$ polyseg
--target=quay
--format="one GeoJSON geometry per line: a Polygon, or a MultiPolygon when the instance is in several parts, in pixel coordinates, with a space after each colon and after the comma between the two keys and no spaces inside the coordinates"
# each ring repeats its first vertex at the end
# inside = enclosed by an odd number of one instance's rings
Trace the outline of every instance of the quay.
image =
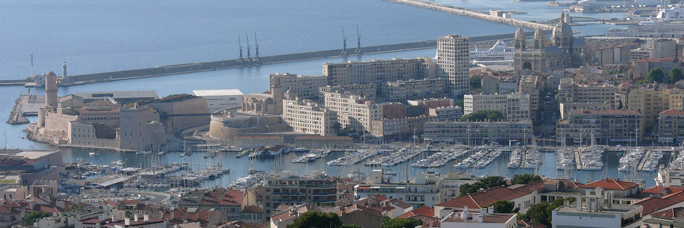
{"type": "Polygon", "coordinates": [[[37,116],[40,108],[44,107],[45,101],[45,97],[36,95],[27,95],[23,94],[15,101],[15,105],[7,122],[7,123],[12,125],[29,123],[29,120],[24,116],[37,116]]]}
{"type": "Polygon", "coordinates": [[[574,150],[575,159],[576,163],[575,161],[577,167],[576,167],[577,169],[575,170],[582,170],[582,166],[580,156],[579,150],[575,149],[574,150]]]}
{"type": "Polygon", "coordinates": [[[648,159],[648,158],[652,152],[652,150],[647,150],[646,154],[642,157],[637,167],[637,170],[643,170],[643,168],[645,164],[648,159]]]}
{"type": "Polygon", "coordinates": [[[522,20],[517,19],[500,17],[484,13],[453,6],[437,4],[433,3],[425,2],[418,0],[384,0],[386,1],[401,4],[423,8],[447,13],[456,15],[469,17],[482,20],[508,25],[536,30],[536,29],[547,30],[552,30],[554,26],[534,22],[530,22],[522,20]]]}
{"type": "MultiPolygon", "coordinates": [[[[259,57],[206,62],[178,64],[137,69],[85,74],[69,76],[67,82],[61,82],[58,86],[63,87],[93,83],[132,79],[173,75],[197,72],[212,71],[236,68],[259,66],[264,65],[321,59],[354,56],[360,56],[366,54],[374,54],[426,49],[436,48],[437,44],[436,40],[427,40],[423,41],[395,44],[372,46],[356,48],[338,49],[309,52],[298,53],[259,57]]],[[[482,42],[513,39],[514,33],[503,34],[469,37],[470,42],[482,42]]],[[[0,80],[0,86],[30,86],[34,82],[27,80],[0,80]]],[[[532,36],[535,32],[527,32],[526,36],[532,36]]],[[[548,35],[551,31],[545,31],[544,34],[548,35]]]]}

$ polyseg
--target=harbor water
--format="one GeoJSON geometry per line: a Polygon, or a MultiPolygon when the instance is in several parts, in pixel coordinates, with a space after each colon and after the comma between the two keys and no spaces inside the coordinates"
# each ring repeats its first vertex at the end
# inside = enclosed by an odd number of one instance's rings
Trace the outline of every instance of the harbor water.
{"type": "MultiPolygon", "coordinates": [[[[260,56],[341,48],[343,25],[348,49],[356,46],[356,25],[359,25],[362,46],[409,42],[432,39],[448,34],[458,34],[468,36],[513,33],[517,28],[378,0],[364,1],[305,0],[283,1],[267,0],[245,1],[150,1],[144,2],[127,0],[114,2],[77,0],[65,2],[23,1],[0,0],[0,19],[6,23],[0,23],[0,41],[0,79],[22,79],[31,75],[30,55],[33,55],[33,73],[38,74],[54,71],[60,74],[62,62],[67,62],[70,75],[175,64],[239,58],[238,35],[241,40],[245,57],[247,46],[246,35],[250,35],[251,55],[255,55],[254,32],[258,37],[260,56]]],[[[328,62],[361,61],[376,59],[409,58],[435,55],[435,49],[422,50],[309,61],[159,77],[83,85],[59,89],[60,96],[86,91],[143,90],[155,90],[162,96],[180,93],[189,93],[197,89],[239,89],[244,93],[256,93],[268,90],[268,73],[287,72],[308,75],[321,74],[321,63],[328,62]]],[[[368,172],[371,168],[361,164],[348,167],[327,167],[326,162],[344,154],[334,153],[327,157],[308,164],[290,162],[294,155],[290,154],[279,163],[275,159],[254,161],[255,168],[266,172],[288,169],[300,174],[314,169],[323,170],[333,175],[343,175],[352,172],[368,172]]],[[[167,163],[186,162],[201,168],[219,161],[234,171],[205,185],[225,185],[246,174],[250,162],[247,157],[235,158],[235,153],[221,153],[213,160],[203,159],[201,152],[181,159],[180,153],[167,153],[163,158],[167,163]]],[[[127,166],[138,167],[146,165],[144,155],[101,151],[98,156],[88,156],[90,150],[62,149],[65,163],[80,159],[105,165],[118,160],[126,161],[127,166]]],[[[453,161],[433,171],[444,173],[463,171],[481,175],[511,175],[521,173],[534,173],[534,170],[510,170],[505,167],[509,153],[505,153],[484,169],[460,170],[453,167],[453,161]]],[[[28,141],[23,130],[27,125],[9,125],[2,123],[4,138],[12,148],[45,149],[47,145],[28,141]]],[[[41,88],[1,87],[0,118],[7,119],[17,97],[22,93],[44,94],[41,88]]],[[[608,157],[607,172],[575,172],[575,178],[582,182],[607,177],[623,177],[617,171],[617,158],[608,157]]],[[[451,1],[466,8],[498,5],[504,8],[519,7],[519,3],[508,0],[472,1],[451,1]]],[[[522,19],[549,20],[560,14],[560,8],[544,6],[542,1],[537,3],[545,12],[540,14],[513,15],[522,19]]],[[[539,174],[552,177],[556,177],[554,154],[543,153],[544,162],[539,174]]],[[[601,24],[573,27],[585,34],[601,34],[606,31],[601,24]]],[[[400,173],[397,178],[427,170],[413,167],[407,169],[404,162],[393,168],[400,173]]],[[[654,173],[640,173],[645,180],[652,182],[654,173]]]]}

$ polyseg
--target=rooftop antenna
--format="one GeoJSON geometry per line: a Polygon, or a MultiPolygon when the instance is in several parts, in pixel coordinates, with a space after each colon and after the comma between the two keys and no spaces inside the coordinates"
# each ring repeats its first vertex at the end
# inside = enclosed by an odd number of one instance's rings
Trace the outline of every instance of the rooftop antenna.
{"type": "Polygon", "coordinates": [[[346,56],[347,54],[347,49],[346,51],[347,43],[346,45],[347,37],[345,35],[344,31],[344,27],[342,25],[343,41],[343,50],[341,54],[342,56],[346,56]]]}
{"type": "Polygon", "coordinates": [[[30,55],[30,61],[31,73],[31,77],[34,77],[35,76],[33,68],[33,55],[30,55]]]}
{"type": "Polygon", "coordinates": [[[242,59],[243,59],[243,52],[241,42],[241,38],[238,34],[239,48],[239,58],[242,59]]]}
{"type": "Polygon", "coordinates": [[[359,54],[361,53],[360,46],[361,48],[360,38],[361,40],[360,32],[359,34],[358,24],[356,25],[357,35],[357,48],[356,53],[359,54]]]}
{"type": "Polygon", "coordinates": [[[259,46],[258,44],[256,32],[254,34],[256,53],[256,57],[258,60],[259,56],[259,46]]]}
{"type": "Polygon", "coordinates": [[[250,47],[249,42],[248,34],[246,34],[247,46],[247,58],[250,59],[251,59],[250,47]]]}

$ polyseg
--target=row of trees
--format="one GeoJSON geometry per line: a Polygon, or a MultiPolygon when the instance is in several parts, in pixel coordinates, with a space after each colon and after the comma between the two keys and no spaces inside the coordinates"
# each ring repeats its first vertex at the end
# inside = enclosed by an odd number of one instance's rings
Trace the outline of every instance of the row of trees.
{"type": "MultiPolygon", "coordinates": [[[[467,183],[460,186],[459,190],[460,196],[465,196],[465,195],[477,192],[480,189],[486,189],[498,186],[507,186],[507,183],[502,176],[491,176],[480,180],[472,184],[467,183]]],[[[537,175],[527,174],[520,175],[515,175],[511,180],[511,184],[515,185],[516,184],[527,184],[539,181],[541,180],[541,177],[537,175]]],[[[506,213],[505,211],[501,213],[506,213]]]]}
{"type": "MultiPolygon", "coordinates": [[[[338,228],[363,228],[360,226],[355,224],[349,225],[343,224],[338,215],[332,212],[326,213],[318,211],[308,211],[303,214],[294,220],[292,224],[287,225],[287,228],[308,228],[315,227],[338,228]]],[[[385,215],[382,219],[382,223],[385,228],[414,228],[417,226],[422,225],[422,221],[416,219],[410,218],[397,218],[391,219],[385,215]]]]}
{"type": "Polygon", "coordinates": [[[460,121],[464,122],[469,121],[486,121],[484,120],[496,121],[504,119],[504,116],[502,112],[498,111],[494,111],[484,110],[485,111],[480,111],[471,113],[462,117],[461,117],[460,121]]]}
{"type": "MultiPolygon", "coordinates": [[[[650,70],[645,80],[640,82],[645,83],[651,83],[655,82],[660,83],[664,83],[665,81],[665,73],[659,68],[655,68],[650,70]]],[[[677,68],[673,68],[669,73],[668,75],[669,83],[673,84],[680,80],[684,79],[684,73],[682,73],[681,69],[677,68]]]]}

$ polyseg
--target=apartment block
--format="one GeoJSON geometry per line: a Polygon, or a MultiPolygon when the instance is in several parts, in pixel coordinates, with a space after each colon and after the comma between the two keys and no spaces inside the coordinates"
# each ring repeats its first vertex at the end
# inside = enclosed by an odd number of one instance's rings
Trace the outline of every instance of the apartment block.
{"type": "Polygon", "coordinates": [[[645,130],[650,129],[656,130],[655,126],[658,116],[662,111],[681,108],[682,102],[681,98],[684,94],[684,89],[678,86],[663,84],[645,84],[632,88],[628,94],[626,108],[639,112],[643,115],[642,125],[641,128],[645,130]]]}
{"type": "Polygon", "coordinates": [[[573,103],[560,103],[560,111],[561,119],[565,119],[569,116],[570,112],[577,110],[608,110],[613,109],[610,103],[608,102],[577,102],[573,103]]]}
{"type": "Polygon", "coordinates": [[[627,145],[642,139],[644,130],[641,126],[642,114],[633,110],[621,109],[612,109],[610,110],[579,110],[571,111],[567,119],[559,121],[556,128],[557,139],[560,143],[564,138],[566,142],[581,143],[590,143],[593,136],[597,144],[614,144],[627,145]]]}
{"type": "Polygon", "coordinates": [[[616,91],[614,86],[600,85],[583,85],[575,84],[572,78],[564,78],[560,80],[560,84],[558,88],[558,103],[575,103],[598,102],[600,103],[609,102],[613,108],[614,107],[615,99],[615,91],[616,91]]]}
{"type": "Polygon", "coordinates": [[[284,121],[291,127],[293,131],[298,132],[316,134],[322,136],[335,136],[336,134],[335,123],[337,123],[337,118],[335,112],[319,106],[318,104],[312,101],[302,100],[284,100],[283,114],[282,115],[284,121]]]}
{"type": "Polygon", "coordinates": [[[458,35],[448,35],[437,39],[437,66],[436,76],[439,78],[446,78],[450,81],[449,89],[454,96],[470,92],[469,83],[469,38],[458,35]]]}
{"type": "Polygon", "coordinates": [[[637,60],[632,63],[633,69],[633,78],[646,78],[651,69],[660,68],[667,77],[672,68],[682,68],[682,63],[677,59],[673,57],[667,58],[649,58],[641,59],[637,60]]]}
{"type": "Polygon", "coordinates": [[[437,117],[437,121],[441,122],[448,121],[458,121],[463,115],[463,109],[459,106],[450,106],[446,107],[429,108],[429,113],[428,115],[437,117]]]}
{"type": "Polygon", "coordinates": [[[382,84],[381,92],[384,102],[406,102],[407,100],[411,100],[431,98],[440,98],[450,96],[450,91],[447,90],[448,86],[448,80],[439,78],[437,79],[428,79],[413,80],[388,82],[382,84]]]}
{"type": "Polygon", "coordinates": [[[684,141],[684,111],[680,110],[667,110],[659,113],[658,136],[658,143],[672,145],[678,145],[684,141]]]}
{"type": "Polygon", "coordinates": [[[266,215],[270,216],[280,204],[313,203],[332,206],[337,199],[337,181],[330,177],[321,171],[311,171],[310,175],[293,175],[291,171],[287,170],[275,175],[267,176],[264,181],[263,190],[263,211],[266,215]]]}
{"type": "Polygon", "coordinates": [[[531,110],[530,101],[530,94],[513,93],[515,94],[469,94],[464,96],[464,116],[479,111],[499,111],[503,113],[508,121],[516,122],[521,121],[530,120],[531,118],[530,114],[531,110]]]}
{"type": "MultiPolygon", "coordinates": [[[[358,199],[379,194],[389,198],[396,198],[412,205],[416,208],[423,206],[431,207],[446,200],[441,198],[444,193],[450,193],[454,194],[458,192],[458,181],[449,181],[448,174],[446,178],[434,173],[416,173],[414,178],[410,181],[397,183],[393,182],[389,182],[383,178],[383,170],[373,170],[369,181],[354,186],[354,196],[358,199]],[[444,184],[445,181],[449,184],[444,184]]],[[[472,175],[465,175],[469,177],[469,180],[464,179],[460,180],[461,184],[468,182],[473,183],[472,175]]]]}
{"type": "Polygon", "coordinates": [[[435,142],[461,142],[465,144],[469,142],[477,144],[483,144],[491,142],[498,142],[502,144],[508,144],[508,140],[516,140],[520,142],[529,141],[532,136],[532,122],[528,120],[526,121],[512,122],[508,121],[504,122],[429,122],[424,125],[424,139],[435,142]]]}
{"type": "Polygon", "coordinates": [[[344,128],[348,127],[359,130],[365,130],[370,131],[372,120],[382,119],[382,110],[381,106],[368,99],[357,96],[335,93],[325,93],[325,105],[326,109],[336,112],[337,117],[341,127],[344,128]]]}
{"type": "Polygon", "coordinates": [[[543,87],[539,76],[530,75],[526,75],[521,77],[519,84],[519,92],[523,94],[530,94],[530,109],[531,113],[530,114],[532,119],[536,119],[536,113],[540,106],[540,94],[543,87]]]}
{"type": "Polygon", "coordinates": [[[434,122],[438,120],[438,116],[420,116],[416,117],[410,117],[394,119],[386,119],[374,120],[372,124],[372,129],[370,132],[373,136],[382,138],[384,140],[396,139],[400,139],[410,137],[415,134],[417,136],[423,134],[424,124],[428,122],[434,122]]]}
{"type": "Polygon", "coordinates": [[[414,59],[404,59],[378,60],[359,62],[350,61],[346,63],[323,63],[323,75],[327,77],[327,84],[333,86],[356,84],[380,84],[385,82],[394,81],[414,79],[421,79],[430,77],[430,61],[423,58],[418,58],[414,59]]]}
{"type": "Polygon", "coordinates": [[[676,57],[676,53],[677,47],[676,41],[673,39],[648,39],[646,43],[642,47],[635,49],[631,51],[631,60],[634,61],[638,60],[647,54],[649,58],[672,58],[676,57]]]}
{"type": "Polygon", "coordinates": [[[295,74],[285,73],[283,74],[279,73],[269,75],[269,80],[271,91],[274,91],[273,88],[280,88],[280,90],[274,90],[277,91],[281,91],[284,93],[296,94],[297,97],[304,98],[310,98],[308,99],[316,98],[320,95],[319,91],[319,87],[325,87],[327,84],[327,77],[323,75],[315,76],[304,76],[295,74]]]}
{"type": "Polygon", "coordinates": [[[339,85],[333,86],[329,85],[319,88],[320,97],[324,97],[324,93],[337,93],[351,95],[361,96],[366,98],[370,100],[375,100],[377,95],[378,91],[376,84],[372,84],[368,83],[369,84],[361,84],[339,85]]]}

